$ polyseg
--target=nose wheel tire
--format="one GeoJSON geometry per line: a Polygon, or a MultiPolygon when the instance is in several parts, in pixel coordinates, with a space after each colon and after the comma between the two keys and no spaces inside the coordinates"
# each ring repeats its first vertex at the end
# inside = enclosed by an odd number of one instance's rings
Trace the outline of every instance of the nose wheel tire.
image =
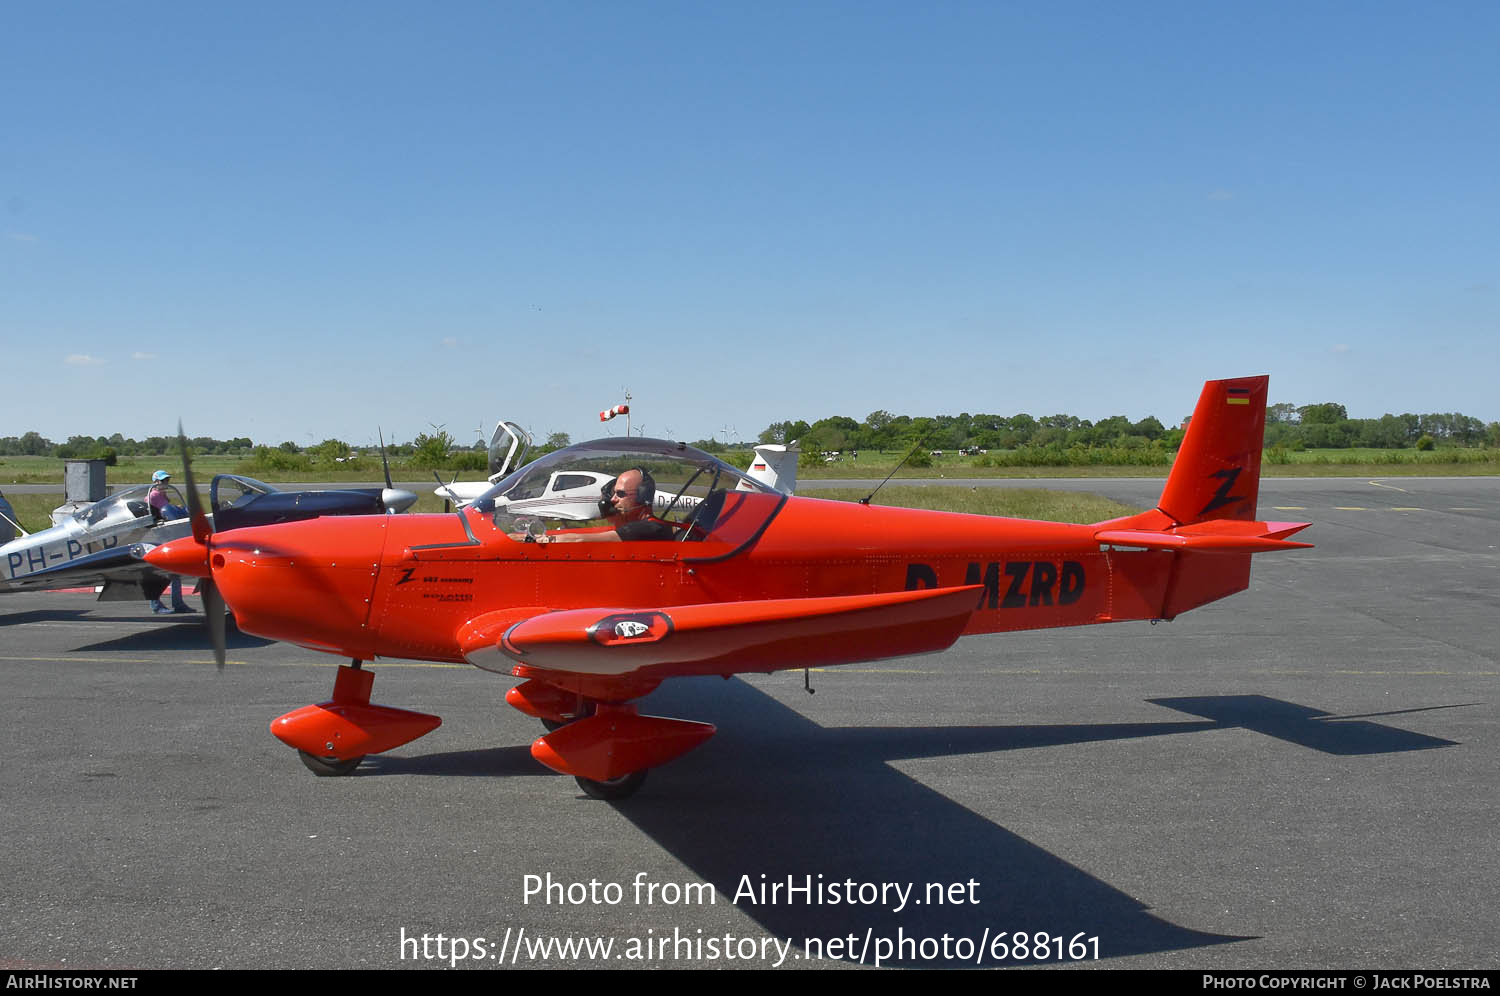
{"type": "Polygon", "coordinates": [[[319,777],[336,777],[350,775],[358,766],[365,757],[361,756],[345,760],[329,757],[321,757],[299,749],[298,754],[305,767],[319,777]]]}
{"type": "Polygon", "coordinates": [[[618,801],[629,797],[639,790],[646,780],[647,770],[641,770],[606,781],[597,781],[575,776],[575,780],[584,793],[592,798],[608,801],[618,801]]]}

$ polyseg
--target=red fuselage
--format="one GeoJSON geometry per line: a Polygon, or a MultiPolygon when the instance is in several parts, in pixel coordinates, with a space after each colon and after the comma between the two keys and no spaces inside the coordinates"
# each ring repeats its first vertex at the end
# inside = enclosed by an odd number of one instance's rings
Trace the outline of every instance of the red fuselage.
{"type": "Polygon", "coordinates": [[[475,510],[446,515],[349,517],[226,532],[213,537],[213,575],[244,631],[366,660],[382,657],[461,662],[458,631],[479,615],[513,608],[517,621],[548,611],[601,606],[623,609],[887,592],[981,584],[980,606],[963,632],[970,634],[1085,624],[1171,615],[1166,604],[1174,554],[1157,551],[1104,551],[1093,536],[1099,525],[1082,526],[789,498],[759,535],[736,537],[738,544],[669,542],[534,544],[515,541],[475,510]]]}

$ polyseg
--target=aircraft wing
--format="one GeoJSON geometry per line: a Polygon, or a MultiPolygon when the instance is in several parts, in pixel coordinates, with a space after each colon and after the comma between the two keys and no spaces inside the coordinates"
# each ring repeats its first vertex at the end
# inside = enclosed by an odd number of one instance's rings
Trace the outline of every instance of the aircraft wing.
{"type": "Polygon", "coordinates": [[[141,558],[151,544],[129,544],[76,558],[56,566],[7,579],[12,590],[52,590],[69,587],[80,587],[118,581],[139,584],[168,578],[141,558]]]}
{"type": "Polygon", "coordinates": [[[724,674],[832,665],[942,651],[957,639],[980,602],[981,585],[860,595],[707,603],[647,609],[627,608],[571,609],[519,617],[515,609],[484,614],[464,624],[457,635],[466,660],[482,668],[530,676],[546,673],[612,678],[628,676],[657,677],[686,674],[724,674]]]}

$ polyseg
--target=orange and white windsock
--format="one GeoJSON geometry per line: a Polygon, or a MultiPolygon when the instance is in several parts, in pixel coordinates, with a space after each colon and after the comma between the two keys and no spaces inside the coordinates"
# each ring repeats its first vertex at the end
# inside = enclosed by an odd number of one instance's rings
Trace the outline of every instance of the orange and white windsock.
{"type": "Polygon", "coordinates": [[[600,422],[605,422],[610,420],[619,415],[625,415],[629,413],[629,405],[621,404],[599,413],[600,422]]]}

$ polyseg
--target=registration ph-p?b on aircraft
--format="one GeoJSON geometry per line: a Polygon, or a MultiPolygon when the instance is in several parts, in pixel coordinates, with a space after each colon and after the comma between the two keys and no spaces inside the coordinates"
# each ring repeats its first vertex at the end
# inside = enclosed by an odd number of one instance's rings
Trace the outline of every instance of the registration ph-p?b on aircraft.
{"type": "Polygon", "coordinates": [[[1286,538],[1308,524],[1260,521],[1256,513],[1268,377],[1207,382],[1157,507],[1125,518],[1080,525],[871,506],[788,496],[683,443],[634,438],[600,440],[560,450],[513,472],[472,505],[449,515],[325,519],[212,533],[198,511],[193,536],[158,547],[147,556],[161,568],[212,578],[244,631],[344,656],[330,700],[276,718],[271,730],[320,774],[348,774],[364,756],[398,747],[436,728],[439,717],[370,703],[372,672],[363,666],[382,657],[464,663],[524,680],[506,694],[507,703],[549,726],[530,748],[541,763],[575,778],[590,796],[619,799],[637,790],[648,770],[693,749],[715,732],[708,724],[640,714],[633,703],[669,677],[799,669],[942,651],[961,636],[1132,620],[1165,619],[1247,588],[1253,554],[1309,546],[1286,538]],[[632,527],[607,518],[591,524],[528,519],[506,509],[562,470],[605,471],[622,479],[614,502],[638,508],[632,527]],[[654,485],[698,500],[654,509],[647,491],[654,485]]]}

